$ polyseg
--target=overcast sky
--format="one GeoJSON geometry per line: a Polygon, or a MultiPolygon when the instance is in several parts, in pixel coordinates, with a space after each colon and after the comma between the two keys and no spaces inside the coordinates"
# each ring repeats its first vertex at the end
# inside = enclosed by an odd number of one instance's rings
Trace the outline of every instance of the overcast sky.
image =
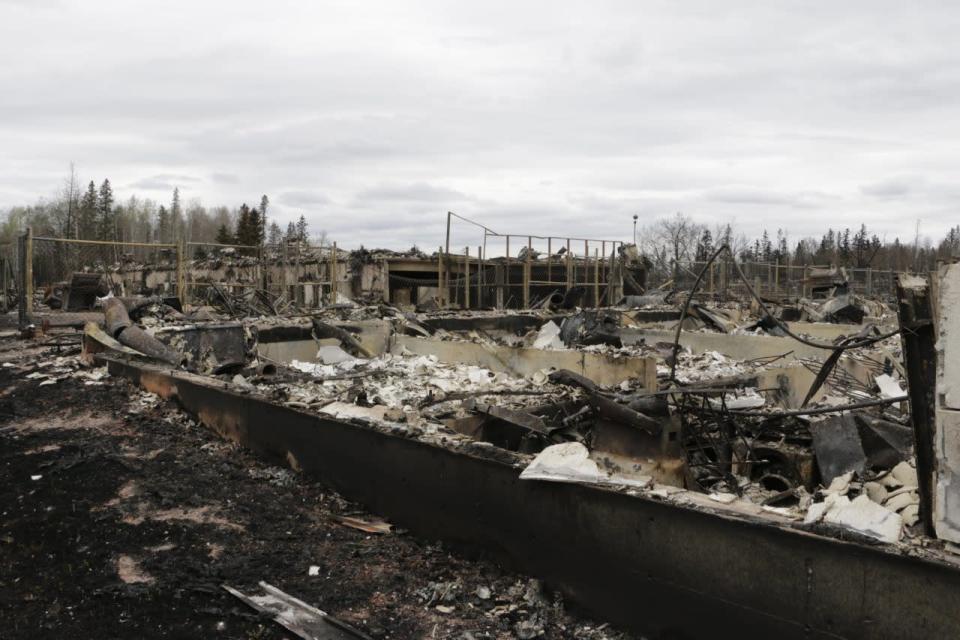
{"type": "MultiPolygon", "coordinates": [[[[272,215],[284,221],[305,214],[313,230],[325,229],[344,246],[435,247],[442,242],[446,210],[456,211],[502,231],[628,239],[634,212],[645,222],[680,210],[710,225],[731,220],[746,234],[785,226],[793,239],[863,222],[882,236],[912,239],[918,218],[922,234],[936,237],[960,220],[958,119],[960,4],[927,2],[682,2],[523,2],[197,1],[0,0],[0,209],[50,195],[60,187],[72,160],[82,180],[110,178],[119,199],[135,194],[168,202],[173,187],[207,205],[254,203],[266,192],[273,203],[272,215]]],[[[465,231],[454,236],[454,245],[471,241],[465,231]]]]}

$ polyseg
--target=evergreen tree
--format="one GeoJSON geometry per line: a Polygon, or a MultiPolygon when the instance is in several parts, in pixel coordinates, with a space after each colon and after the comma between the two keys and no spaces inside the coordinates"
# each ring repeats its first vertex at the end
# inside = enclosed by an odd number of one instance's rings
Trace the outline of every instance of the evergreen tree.
{"type": "Polygon", "coordinates": [[[270,223],[267,240],[267,245],[276,246],[280,244],[283,236],[282,231],[278,224],[275,221],[270,223]]]}
{"type": "Polygon", "coordinates": [[[264,228],[262,222],[262,218],[259,210],[255,208],[249,210],[249,232],[251,240],[250,244],[256,246],[261,246],[264,241],[264,228]]]}
{"type": "Polygon", "coordinates": [[[170,217],[168,212],[164,206],[160,205],[157,216],[157,238],[160,243],[169,243],[171,239],[170,217]]]}
{"type": "Polygon", "coordinates": [[[266,237],[267,223],[267,211],[269,204],[269,200],[266,194],[263,194],[261,198],[259,212],[259,236],[261,239],[261,244],[266,237]]]}
{"type": "Polygon", "coordinates": [[[777,233],[777,247],[775,251],[775,260],[782,264],[788,263],[790,256],[786,233],[782,229],[778,228],[777,233]]]}
{"type": "Polygon", "coordinates": [[[171,226],[170,241],[172,242],[183,236],[184,224],[182,209],[180,199],[179,188],[175,187],[173,192],[170,211],[170,228],[171,226]]]}
{"type": "Polygon", "coordinates": [[[221,224],[218,229],[215,241],[219,244],[234,244],[234,238],[226,224],[221,224]]]}
{"type": "Polygon", "coordinates": [[[110,240],[115,239],[115,224],[113,208],[114,199],[111,186],[109,180],[105,179],[100,187],[97,204],[98,214],[98,239],[105,240],[110,240]]]}
{"type": "Polygon", "coordinates": [[[235,234],[236,244],[247,245],[253,244],[252,239],[252,235],[250,231],[250,209],[244,202],[239,209],[235,234]]]}
{"type": "MultiPolygon", "coordinates": [[[[307,233],[308,225],[304,215],[301,214],[296,224],[298,240],[302,243],[306,244],[308,241],[308,237],[307,233]]],[[[706,233],[709,234],[708,230],[706,233]]]]}
{"type": "Polygon", "coordinates": [[[820,251],[825,255],[832,255],[835,250],[835,235],[833,229],[828,229],[828,232],[823,237],[820,244],[820,251]]]}
{"type": "Polygon", "coordinates": [[[849,228],[846,228],[841,236],[839,236],[838,247],[839,258],[842,264],[849,264],[851,253],[850,233],[849,228]]]}
{"type": "Polygon", "coordinates": [[[286,241],[295,240],[297,236],[296,227],[295,225],[291,220],[288,224],[285,236],[286,241]]]}
{"type": "Polygon", "coordinates": [[[870,251],[870,243],[865,223],[861,225],[859,230],[854,236],[852,246],[853,253],[855,260],[856,267],[862,267],[866,266],[866,262],[870,251]]]}
{"type": "Polygon", "coordinates": [[[769,262],[772,260],[773,254],[772,244],[770,240],[768,232],[764,229],[762,236],[761,244],[762,256],[764,262],[769,262]]]}
{"type": "Polygon", "coordinates": [[[796,246],[794,253],[793,259],[795,264],[803,265],[807,264],[809,258],[806,253],[806,249],[805,245],[803,241],[799,241],[796,246]]]}
{"type": "Polygon", "coordinates": [[[957,256],[960,251],[960,225],[950,228],[944,239],[940,244],[939,249],[942,258],[951,258],[957,256]]]}
{"type": "Polygon", "coordinates": [[[88,187],[81,200],[78,215],[79,238],[83,239],[95,239],[98,225],[98,196],[95,183],[90,180],[88,187]]]}

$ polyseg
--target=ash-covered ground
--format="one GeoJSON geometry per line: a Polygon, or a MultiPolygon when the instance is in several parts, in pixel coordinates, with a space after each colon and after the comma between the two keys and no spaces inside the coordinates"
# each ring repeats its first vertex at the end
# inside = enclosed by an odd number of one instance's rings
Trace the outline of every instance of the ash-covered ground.
{"type": "Polygon", "coordinates": [[[375,638],[409,639],[532,638],[624,639],[632,636],[566,609],[561,598],[528,576],[518,575],[477,549],[456,549],[397,530],[384,534],[371,534],[341,524],[338,515],[376,521],[377,516],[286,469],[267,466],[243,449],[220,439],[174,406],[100,370],[80,368],[77,346],[58,347],[8,339],[0,341],[0,574],[0,637],[151,638],[292,638],[276,623],[244,605],[221,588],[226,583],[246,593],[258,592],[257,583],[263,580],[353,625],[375,638]]]}

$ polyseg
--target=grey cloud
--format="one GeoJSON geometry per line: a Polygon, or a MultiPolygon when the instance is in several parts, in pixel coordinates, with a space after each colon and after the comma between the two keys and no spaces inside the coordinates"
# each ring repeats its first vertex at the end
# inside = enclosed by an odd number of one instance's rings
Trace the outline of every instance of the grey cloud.
{"type": "Polygon", "coordinates": [[[319,192],[304,190],[293,190],[284,192],[279,195],[279,202],[285,205],[296,207],[317,207],[330,204],[331,200],[325,195],[319,192]]]}
{"type": "Polygon", "coordinates": [[[364,190],[357,194],[356,199],[360,201],[372,200],[377,201],[425,202],[432,203],[454,203],[472,200],[473,198],[456,190],[421,182],[406,184],[382,185],[364,190]]]}
{"type": "Polygon", "coordinates": [[[129,189],[160,190],[172,191],[175,187],[183,188],[184,184],[194,184],[200,182],[200,178],[193,176],[177,174],[166,174],[162,173],[142,178],[125,186],[129,189]]]}
{"type": "Polygon", "coordinates": [[[867,196],[883,199],[900,198],[907,196],[923,186],[923,180],[912,176],[899,176],[863,185],[860,188],[860,192],[867,196]]]}
{"type": "Polygon", "coordinates": [[[0,1],[0,149],[0,207],[21,204],[57,190],[71,160],[84,180],[109,176],[121,198],[138,191],[169,191],[178,184],[210,206],[239,203],[238,192],[270,195],[278,223],[303,214],[345,243],[438,245],[444,234],[443,213],[452,207],[500,231],[605,237],[629,235],[633,212],[648,220],[680,210],[707,224],[736,218],[743,233],[756,234],[773,219],[788,225],[791,237],[815,235],[838,220],[908,237],[918,215],[931,235],[953,223],[960,190],[951,185],[960,156],[956,103],[960,95],[960,50],[954,45],[960,6],[885,0],[832,6],[827,19],[803,3],[710,2],[565,5],[562,11],[546,1],[469,3],[367,4],[273,3],[171,0],[162,9],[128,3],[29,3],[0,1]]]}
{"type": "Polygon", "coordinates": [[[747,186],[732,185],[706,190],[703,195],[706,200],[724,203],[751,205],[782,205],[790,207],[805,208],[815,207],[829,197],[825,194],[814,192],[786,192],[769,189],[747,186]]]}

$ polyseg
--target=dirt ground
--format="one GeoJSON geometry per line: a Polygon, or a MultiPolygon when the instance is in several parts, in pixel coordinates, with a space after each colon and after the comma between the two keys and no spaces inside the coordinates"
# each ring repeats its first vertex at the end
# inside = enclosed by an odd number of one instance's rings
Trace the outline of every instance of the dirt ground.
{"type": "Polygon", "coordinates": [[[455,549],[399,531],[374,535],[340,524],[335,516],[377,519],[341,497],[284,469],[263,465],[248,452],[215,436],[172,405],[100,370],[79,368],[78,346],[54,347],[5,338],[0,341],[0,610],[1,638],[71,637],[76,638],[279,638],[294,637],[221,589],[225,583],[247,593],[258,593],[257,582],[265,581],[356,626],[373,637],[397,639],[565,638],[617,640],[634,637],[568,610],[560,598],[529,577],[513,573],[476,550],[455,549]]]}

